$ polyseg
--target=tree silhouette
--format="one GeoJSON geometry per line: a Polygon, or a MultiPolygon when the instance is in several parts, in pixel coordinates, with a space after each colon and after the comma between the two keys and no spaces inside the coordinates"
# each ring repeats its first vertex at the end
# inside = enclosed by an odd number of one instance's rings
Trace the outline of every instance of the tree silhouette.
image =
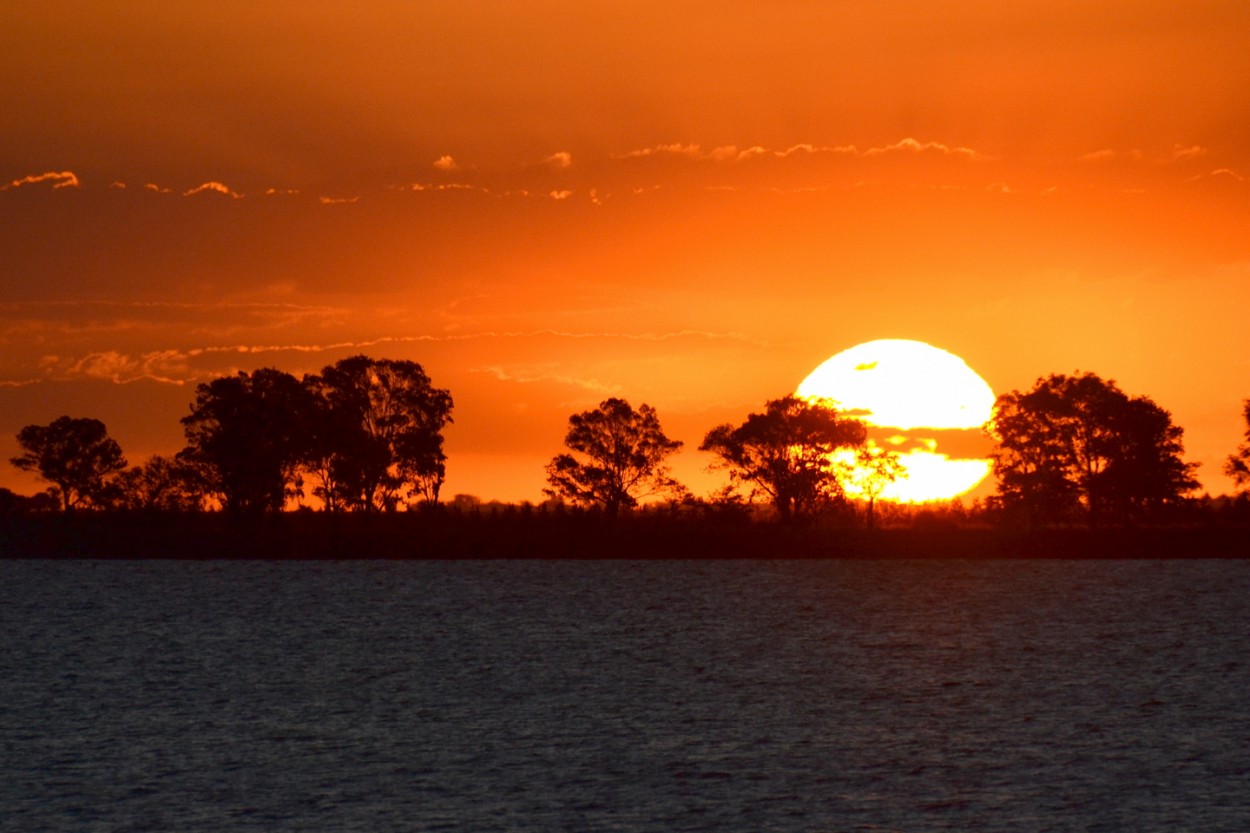
{"type": "Polygon", "coordinates": [[[859,448],[866,442],[866,428],[863,422],[848,416],[828,402],[816,402],[790,395],[767,402],[764,413],[752,413],[741,426],[725,424],[714,428],[706,436],[699,450],[715,453],[721,460],[713,466],[728,470],[733,485],[750,484],[754,494],[766,495],[783,521],[809,517],[843,499],[843,492],[833,454],[839,450],[859,448]]]}
{"type": "Polygon", "coordinates": [[[571,415],[564,443],[577,455],[559,454],[545,467],[550,487],[543,491],[553,498],[566,499],[581,506],[600,506],[610,515],[616,515],[620,509],[637,506],[639,498],[659,494],[677,495],[685,490],[672,478],[664,461],[684,444],[668,438],[663,431],[654,408],[643,403],[636,412],[625,400],[610,397],[594,409],[571,415]]]}
{"type": "Polygon", "coordinates": [[[1083,510],[1092,526],[1111,518],[1130,520],[1178,499],[1198,485],[1192,476],[1196,466],[1181,461],[1183,430],[1171,422],[1170,414],[1146,397],[1128,397],[1114,383],[1089,372],[1072,376],[1054,374],[1040,379],[1029,392],[1013,391],[998,397],[994,417],[987,429],[998,445],[991,455],[998,480],[997,502],[1005,509],[1023,511],[1031,523],[1061,520],[1083,510]]]}
{"type": "Polygon", "coordinates": [[[19,469],[36,473],[42,480],[53,484],[65,513],[82,506],[104,504],[109,479],[127,466],[121,448],[108,434],[105,425],[97,419],[62,416],[46,426],[29,425],[21,429],[16,438],[24,453],[10,460],[19,469]]]}
{"type": "Polygon", "coordinates": [[[887,487],[901,478],[907,477],[907,472],[901,461],[897,452],[866,444],[857,451],[853,461],[848,461],[843,465],[844,471],[842,475],[843,482],[849,486],[854,495],[863,499],[866,505],[866,525],[869,530],[875,529],[875,505],[877,500],[887,487]]]}
{"type": "Polygon", "coordinates": [[[304,463],[321,483],[314,491],[331,511],[341,508],[394,509],[405,497],[414,496],[425,502],[436,504],[445,475],[442,429],[451,421],[452,399],[448,391],[434,387],[420,365],[412,361],[376,360],[359,354],[341,361],[304,380],[316,403],[310,416],[310,441],[304,463]]]}
{"type": "Polygon", "coordinates": [[[118,507],[129,510],[186,512],[202,509],[206,497],[200,474],[186,459],[171,458],[160,455],[154,455],[141,465],[132,467],[120,473],[116,479],[117,497],[115,502],[118,507]]]}
{"type": "Polygon", "coordinates": [[[227,512],[248,514],[281,510],[288,496],[299,495],[298,465],[308,445],[308,416],[312,403],[307,391],[291,374],[269,368],[220,378],[198,385],[190,415],[181,419],[188,444],[178,457],[198,471],[209,491],[219,497],[227,512]]]}
{"type": "Polygon", "coordinates": [[[1243,401],[1243,419],[1246,424],[1245,439],[1238,447],[1237,451],[1228,457],[1224,469],[1225,473],[1233,479],[1239,492],[1250,489],[1250,399],[1243,401]]]}

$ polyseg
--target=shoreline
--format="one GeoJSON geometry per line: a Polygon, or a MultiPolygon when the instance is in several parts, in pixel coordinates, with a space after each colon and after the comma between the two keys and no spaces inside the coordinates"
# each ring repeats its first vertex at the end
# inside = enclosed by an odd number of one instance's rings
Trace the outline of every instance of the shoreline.
{"type": "Polygon", "coordinates": [[[216,514],[135,514],[91,513],[0,517],[0,559],[333,560],[605,560],[874,559],[1250,559],[1250,526],[1179,526],[1120,529],[1059,528],[1024,531],[980,527],[888,528],[873,530],[827,526],[781,526],[773,523],[663,516],[626,517],[613,520],[590,514],[515,513],[492,515],[441,512],[388,515],[294,513],[243,520],[216,514]]]}

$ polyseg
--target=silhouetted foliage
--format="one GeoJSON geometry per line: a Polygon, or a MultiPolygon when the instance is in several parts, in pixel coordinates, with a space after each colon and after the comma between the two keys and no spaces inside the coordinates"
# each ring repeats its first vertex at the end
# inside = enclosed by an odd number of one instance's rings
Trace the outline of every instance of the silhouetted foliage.
{"type": "Polygon", "coordinates": [[[32,495],[24,495],[18,494],[7,488],[0,487],[0,516],[18,514],[56,512],[61,510],[61,503],[57,495],[55,487],[43,492],[32,495]]]}
{"type": "Polygon", "coordinates": [[[637,505],[640,498],[665,494],[679,498],[685,489],[672,477],[664,461],[682,446],[682,442],[670,439],[664,434],[654,407],[644,404],[635,411],[625,400],[610,397],[594,409],[571,415],[564,443],[575,455],[559,454],[545,467],[550,487],[543,491],[553,498],[566,499],[579,506],[600,506],[610,515],[614,515],[622,508],[631,508],[637,505]]]}
{"type": "Polygon", "coordinates": [[[1054,375],[1039,379],[1030,392],[1013,391],[998,397],[994,417],[987,429],[998,445],[991,455],[998,480],[997,505],[1009,512],[1022,512],[1030,523],[1063,521],[1082,511],[1092,526],[1108,520],[1138,520],[1151,510],[1176,501],[1195,488],[1194,465],[1182,462],[1182,429],[1171,422],[1170,414],[1146,397],[1128,397],[1112,382],[1089,373],[1072,376],[1054,375]]]}
{"type": "Polygon", "coordinates": [[[1224,469],[1225,473],[1234,480],[1238,491],[1245,491],[1250,489],[1250,399],[1243,401],[1243,419],[1246,424],[1245,439],[1238,447],[1237,451],[1228,457],[1224,469]]]}
{"type": "Polygon", "coordinates": [[[227,512],[248,514],[280,510],[289,496],[299,495],[298,466],[308,447],[308,414],[312,406],[308,391],[290,374],[273,369],[261,369],[252,373],[242,372],[198,385],[190,415],[181,419],[188,444],[178,458],[199,473],[207,490],[220,499],[227,512]]]}
{"type": "Polygon", "coordinates": [[[20,495],[5,487],[0,487],[0,515],[5,515],[15,513],[23,510],[24,496],[20,495]]]}
{"type": "Polygon", "coordinates": [[[449,506],[458,511],[466,512],[479,511],[483,504],[483,502],[480,497],[470,494],[461,493],[453,496],[449,506]]]}
{"type": "Polygon", "coordinates": [[[132,467],[120,473],[115,482],[117,496],[114,502],[119,508],[138,511],[164,511],[185,512],[203,509],[207,495],[201,474],[188,460],[155,455],[141,465],[132,467]]]}
{"type": "Polygon", "coordinates": [[[395,509],[401,501],[414,498],[425,503],[437,503],[445,474],[442,429],[451,421],[452,399],[448,391],[434,388],[421,366],[413,361],[377,360],[361,355],[343,359],[304,381],[316,404],[310,414],[310,435],[303,462],[320,483],[313,491],[331,512],[340,509],[395,509]]]}
{"type": "Polygon", "coordinates": [[[830,403],[819,404],[791,395],[767,402],[764,413],[752,413],[741,426],[725,424],[714,428],[706,436],[699,450],[715,453],[721,460],[713,466],[728,470],[733,485],[749,484],[755,494],[766,495],[783,521],[809,517],[844,500],[839,468],[832,458],[835,451],[862,447],[866,440],[866,428],[863,422],[848,416],[830,403]]]}
{"type": "Polygon", "coordinates": [[[864,445],[857,453],[854,460],[845,466],[844,480],[853,487],[855,494],[865,502],[866,516],[866,525],[870,530],[876,527],[875,509],[877,500],[886,488],[900,478],[908,476],[897,452],[873,446],[864,445]]]}
{"type": "Polygon", "coordinates": [[[105,505],[109,479],[127,466],[121,448],[108,434],[105,425],[97,419],[62,416],[45,426],[29,425],[20,430],[16,438],[24,453],[10,460],[13,466],[31,472],[53,485],[65,513],[80,507],[105,505]]]}

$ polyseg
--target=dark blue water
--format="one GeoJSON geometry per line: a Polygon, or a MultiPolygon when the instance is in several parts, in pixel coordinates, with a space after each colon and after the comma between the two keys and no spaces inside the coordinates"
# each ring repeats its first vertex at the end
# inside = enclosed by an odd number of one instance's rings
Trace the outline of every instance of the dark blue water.
{"type": "Polygon", "coordinates": [[[584,562],[368,563],[0,562],[0,830],[23,831],[1246,831],[1250,823],[1250,563],[1238,561],[1065,562],[584,562]]]}

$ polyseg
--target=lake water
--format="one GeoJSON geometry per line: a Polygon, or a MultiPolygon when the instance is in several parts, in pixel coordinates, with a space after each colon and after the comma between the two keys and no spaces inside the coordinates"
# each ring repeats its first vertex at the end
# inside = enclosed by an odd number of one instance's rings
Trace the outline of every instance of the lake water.
{"type": "Polygon", "coordinates": [[[908,831],[1247,831],[1250,822],[1250,561],[303,562],[8,562],[0,567],[0,829],[19,831],[908,831]]]}

